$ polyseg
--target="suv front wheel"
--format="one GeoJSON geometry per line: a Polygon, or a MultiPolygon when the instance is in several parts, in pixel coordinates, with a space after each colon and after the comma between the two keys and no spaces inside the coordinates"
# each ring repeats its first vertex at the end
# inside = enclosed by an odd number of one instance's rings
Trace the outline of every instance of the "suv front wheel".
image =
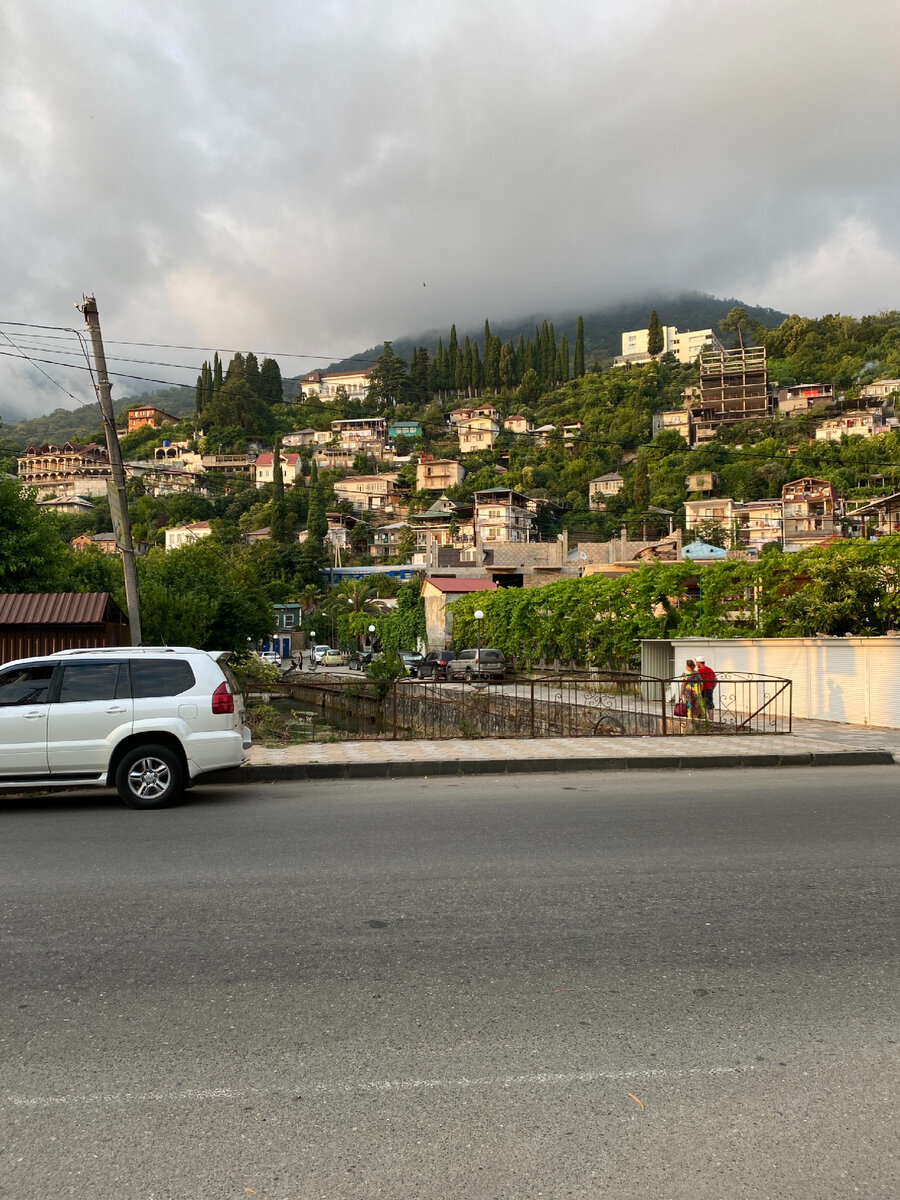
{"type": "Polygon", "coordinates": [[[183,765],[178,755],[171,749],[162,745],[149,744],[136,747],[124,755],[116,770],[115,781],[119,796],[127,806],[137,809],[157,809],[169,806],[179,798],[185,787],[185,774],[183,765]]]}

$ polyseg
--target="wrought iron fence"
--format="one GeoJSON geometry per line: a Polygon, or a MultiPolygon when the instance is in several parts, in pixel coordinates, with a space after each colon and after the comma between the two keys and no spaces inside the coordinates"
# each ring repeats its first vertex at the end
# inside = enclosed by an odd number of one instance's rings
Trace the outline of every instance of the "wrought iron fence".
{"type": "Polygon", "coordinates": [[[503,682],[399,680],[395,684],[323,675],[271,686],[267,697],[287,711],[294,741],[326,741],[330,740],[554,737],[735,735],[791,732],[791,680],[732,672],[720,673],[712,697],[697,694],[679,679],[661,679],[633,674],[588,672],[583,674],[525,677],[503,682]]]}

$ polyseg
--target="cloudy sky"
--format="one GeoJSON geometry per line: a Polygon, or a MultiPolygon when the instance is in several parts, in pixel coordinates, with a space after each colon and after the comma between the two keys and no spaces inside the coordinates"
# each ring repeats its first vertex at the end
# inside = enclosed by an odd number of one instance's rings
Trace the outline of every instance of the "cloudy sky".
{"type": "MultiPolygon", "coordinates": [[[[18,322],[82,327],[73,303],[85,292],[96,294],[107,341],[182,344],[277,353],[287,375],[394,337],[490,317],[591,308],[672,289],[697,289],[810,315],[900,308],[900,4],[893,0],[758,0],[750,5],[718,0],[449,0],[215,0],[30,0],[0,8],[0,219],[4,285],[0,323],[0,418],[75,402],[8,354],[27,343],[18,322]]],[[[181,372],[123,366],[153,378],[192,379],[203,353],[128,350],[114,343],[109,353],[188,364],[181,372]]],[[[92,396],[84,377],[44,365],[80,401],[92,396]]],[[[118,396],[149,386],[121,382],[118,396]]]]}

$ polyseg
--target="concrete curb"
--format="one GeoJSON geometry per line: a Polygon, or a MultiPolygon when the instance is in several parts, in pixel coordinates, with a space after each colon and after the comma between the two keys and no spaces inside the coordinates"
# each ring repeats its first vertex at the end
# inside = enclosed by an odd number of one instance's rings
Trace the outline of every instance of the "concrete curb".
{"type": "Polygon", "coordinates": [[[885,750],[841,750],[831,752],[786,752],[782,754],[738,755],[719,754],[702,756],[687,754],[640,758],[631,758],[485,759],[452,759],[440,761],[398,761],[251,765],[238,770],[204,776],[198,783],[235,784],[297,780],[303,781],[384,779],[534,773],[564,773],[594,771],[673,770],[791,767],[808,766],[895,765],[894,754],[885,750]]]}

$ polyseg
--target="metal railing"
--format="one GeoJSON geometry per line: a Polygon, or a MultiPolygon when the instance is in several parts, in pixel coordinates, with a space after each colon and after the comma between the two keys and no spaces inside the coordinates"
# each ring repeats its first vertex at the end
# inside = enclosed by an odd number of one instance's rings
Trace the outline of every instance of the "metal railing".
{"type": "Polygon", "coordinates": [[[267,686],[267,698],[287,710],[295,741],[319,741],[380,739],[513,738],[558,737],[736,735],[792,732],[791,680],[732,672],[720,674],[711,702],[679,681],[617,672],[525,677],[504,681],[440,681],[405,679],[390,683],[362,679],[350,681],[321,672],[314,676],[267,686]]]}

